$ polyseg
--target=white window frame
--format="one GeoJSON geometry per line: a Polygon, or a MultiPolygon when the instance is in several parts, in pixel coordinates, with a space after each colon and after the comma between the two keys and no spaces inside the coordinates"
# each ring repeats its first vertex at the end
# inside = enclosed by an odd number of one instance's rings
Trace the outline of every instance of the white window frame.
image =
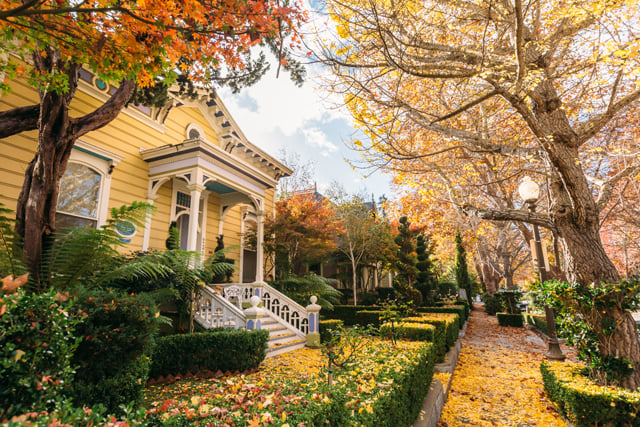
{"type": "MultiPolygon", "coordinates": [[[[96,227],[100,227],[106,224],[108,216],[108,208],[111,184],[111,180],[113,168],[124,158],[105,149],[83,141],[77,141],[70,155],[69,162],[83,165],[93,170],[101,176],[98,200],[96,222],[96,227]]],[[[66,215],[73,215],[67,213],[61,212],[66,215]]]]}

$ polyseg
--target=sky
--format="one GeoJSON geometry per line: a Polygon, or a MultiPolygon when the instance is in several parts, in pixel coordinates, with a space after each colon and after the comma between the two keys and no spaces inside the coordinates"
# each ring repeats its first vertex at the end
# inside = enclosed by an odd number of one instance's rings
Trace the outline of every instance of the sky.
{"type": "MultiPolygon", "coordinates": [[[[249,140],[279,160],[279,153],[283,147],[288,154],[297,153],[303,164],[311,161],[314,166],[318,189],[322,193],[326,191],[334,180],[338,182],[350,193],[373,193],[376,201],[384,194],[391,199],[390,176],[368,170],[354,170],[344,159],[360,161],[360,155],[346,147],[345,142],[350,141],[356,131],[349,114],[332,107],[327,99],[328,94],[316,88],[313,79],[306,81],[302,87],[297,87],[289,78],[288,73],[281,73],[277,79],[273,67],[258,84],[234,94],[228,89],[220,90],[220,97],[239,126],[249,140]]],[[[308,69],[309,74],[317,71],[308,69]]]]}

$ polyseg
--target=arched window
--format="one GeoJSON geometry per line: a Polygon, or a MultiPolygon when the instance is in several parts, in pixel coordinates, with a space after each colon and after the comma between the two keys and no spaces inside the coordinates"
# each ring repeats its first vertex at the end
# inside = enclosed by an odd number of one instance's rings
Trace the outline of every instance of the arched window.
{"type": "Polygon", "coordinates": [[[59,196],[57,205],[56,224],[58,229],[66,228],[70,226],[87,226],[95,228],[98,226],[98,218],[100,203],[100,195],[102,176],[99,172],[84,164],[70,162],[61,180],[59,196]]]}
{"type": "Polygon", "coordinates": [[[108,151],[78,140],[74,147],[65,173],[61,179],[56,214],[56,228],[60,230],[72,226],[86,226],[96,228],[103,225],[106,221],[112,168],[123,158],[108,151]]]}

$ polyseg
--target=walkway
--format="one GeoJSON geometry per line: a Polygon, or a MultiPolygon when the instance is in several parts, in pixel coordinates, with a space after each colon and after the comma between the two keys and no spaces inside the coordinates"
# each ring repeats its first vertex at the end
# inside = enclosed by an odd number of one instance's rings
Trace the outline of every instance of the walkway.
{"type": "Polygon", "coordinates": [[[499,327],[496,318],[487,316],[482,307],[478,304],[472,312],[465,336],[462,340],[462,348],[454,374],[448,397],[438,427],[471,426],[568,426],[545,397],[539,366],[544,357],[547,345],[533,332],[523,328],[499,327]]]}

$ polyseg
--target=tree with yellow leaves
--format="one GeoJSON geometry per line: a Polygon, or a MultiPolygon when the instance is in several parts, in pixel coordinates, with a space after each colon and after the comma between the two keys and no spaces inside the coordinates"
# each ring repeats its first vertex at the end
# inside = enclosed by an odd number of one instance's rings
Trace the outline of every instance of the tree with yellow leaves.
{"type": "MultiPolygon", "coordinates": [[[[328,0],[328,9],[335,23],[336,39],[327,41],[320,54],[337,78],[333,89],[344,93],[347,106],[370,137],[371,143],[357,142],[367,161],[388,164],[402,174],[427,173],[438,178],[449,194],[449,201],[464,213],[487,220],[524,222],[546,228],[557,236],[568,279],[583,286],[620,279],[619,273],[604,249],[600,236],[601,216],[616,187],[639,176],[638,147],[627,130],[638,110],[640,95],[640,41],[634,27],[639,11],[639,3],[629,0],[610,2],[537,0],[505,2],[466,0],[455,2],[401,0],[328,0]],[[498,197],[507,200],[525,175],[530,175],[543,186],[538,213],[526,211],[521,201],[513,198],[513,204],[494,204],[473,196],[484,192],[485,185],[476,181],[478,166],[489,167],[482,159],[489,159],[506,191],[498,197]]],[[[640,344],[633,318],[618,307],[611,307],[611,313],[618,326],[609,338],[617,343],[618,353],[612,356],[632,360],[637,369],[623,384],[631,389],[640,386],[640,344]]]]}

